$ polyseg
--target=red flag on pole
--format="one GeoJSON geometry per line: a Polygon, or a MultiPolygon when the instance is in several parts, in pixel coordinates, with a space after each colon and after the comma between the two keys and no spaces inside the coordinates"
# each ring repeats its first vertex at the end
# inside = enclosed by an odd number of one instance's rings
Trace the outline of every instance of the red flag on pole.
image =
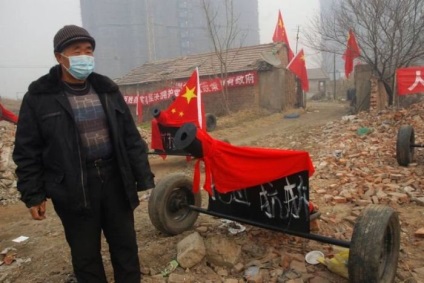
{"type": "Polygon", "coordinates": [[[347,79],[353,70],[353,63],[354,59],[360,56],[360,51],[354,34],[352,30],[349,30],[347,45],[347,47],[345,52],[343,56],[343,58],[345,61],[345,73],[347,79]]]}
{"type": "Polygon", "coordinates": [[[5,120],[14,124],[17,124],[18,120],[18,116],[16,115],[12,112],[7,109],[0,104],[0,121],[3,120],[5,120]]]}
{"type": "Polygon", "coordinates": [[[179,94],[168,108],[168,109],[161,111],[159,116],[152,120],[152,143],[151,145],[152,149],[163,150],[163,146],[157,122],[164,126],[175,127],[180,127],[186,123],[194,123],[199,128],[206,129],[206,124],[202,102],[200,85],[198,71],[197,67],[187,82],[182,88],[179,94]]]}
{"type": "Polygon", "coordinates": [[[288,51],[288,61],[290,62],[294,56],[294,54],[291,49],[289,43],[287,35],[282,17],[281,12],[279,9],[278,19],[273,36],[272,40],[274,41],[272,42],[283,42],[286,44],[288,51]]]}
{"type": "Polygon", "coordinates": [[[301,86],[303,91],[308,91],[309,89],[309,84],[304,55],[304,52],[302,48],[299,53],[290,61],[287,67],[287,69],[294,73],[301,81],[301,86]]]}
{"type": "Polygon", "coordinates": [[[416,67],[401,68],[396,70],[397,92],[398,95],[403,95],[420,93],[424,93],[424,66],[420,66],[416,67]]]}
{"type": "Polygon", "coordinates": [[[137,119],[138,123],[141,123],[142,121],[142,104],[140,99],[140,95],[137,95],[136,112],[137,119]]]}

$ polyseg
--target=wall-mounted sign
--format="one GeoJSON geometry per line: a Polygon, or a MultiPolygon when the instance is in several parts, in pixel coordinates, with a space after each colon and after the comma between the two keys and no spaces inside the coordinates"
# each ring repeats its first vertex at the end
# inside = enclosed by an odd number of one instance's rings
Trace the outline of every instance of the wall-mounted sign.
{"type": "MultiPolygon", "coordinates": [[[[257,71],[249,71],[228,76],[228,78],[222,84],[219,78],[204,80],[200,83],[200,87],[203,94],[213,93],[217,92],[222,91],[224,85],[226,84],[228,88],[234,88],[239,87],[257,85],[257,71]]],[[[178,96],[184,83],[180,82],[171,87],[163,89],[158,91],[140,94],[139,97],[140,100],[143,105],[148,105],[157,103],[171,99],[174,96],[178,96]]],[[[127,104],[137,104],[137,95],[135,94],[133,95],[124,95],[124,98],[127,104]]]]}

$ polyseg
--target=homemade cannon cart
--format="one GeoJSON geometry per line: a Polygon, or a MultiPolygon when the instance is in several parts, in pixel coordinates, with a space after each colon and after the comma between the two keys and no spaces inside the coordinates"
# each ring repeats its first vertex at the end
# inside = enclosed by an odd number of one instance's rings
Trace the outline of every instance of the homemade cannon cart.
{"type": "Polygon", "coordinates": [[[173,149],[186,152],[197,159],[195,167],[194,180],[181,173],[171,174],[162,179],[152,191],[148,206],[149,216],[153,225],[160,231],[169,235],[175,235],[192,228],[200,212],[206,214],[242,223],[334,245],[350,248],[348,263],[349,278],[350,282],[393,282],[396,274],[400,243],[400,226],[397,213],[389,207],[378,205],[371,205],[365,208],[355,223],[352,237],[350,242],[311,233],[308,207],[309,197],[309,176],[314,170],[308,154],[304,152],[268,149],[258,149],[234,146],[224,142],[212,139],[208,134],[191,124],[185,124],[175,132],[173,139],[173,149]],[[201,208],[201,196],[198,190],[200,159],[205,163],[205,189],[209,194],[208,209],[201,208]],[[253,174],[255,166],[262,172],[269,172],[267,176],[279,176],[275,178],[261,181],[252,186],[244,185],[261,179],[260,174],[253,174]],[[247,165],[245,160],[254,160],[247,165]]]}

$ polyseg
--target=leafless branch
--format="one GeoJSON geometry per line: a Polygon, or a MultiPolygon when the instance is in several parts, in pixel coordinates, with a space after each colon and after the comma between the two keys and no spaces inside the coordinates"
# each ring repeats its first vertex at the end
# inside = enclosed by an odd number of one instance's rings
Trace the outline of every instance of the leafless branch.
{"type": "Polygon", "coordinates": [[[397,68],[410,65],[424,59],[424,1],[420,0],[347,0],[343,1],[334,1],[332,9],[313,19],[309,25],[309,31],[305,35],[309,46],[315,50],[334,53],[338,55],[342,55],[346,47],[347,35],[350,28],[354,30],[361,52],[361,60],[373,67],[375,73],[383,80],[387,81],[392,79],[397,68]]]}

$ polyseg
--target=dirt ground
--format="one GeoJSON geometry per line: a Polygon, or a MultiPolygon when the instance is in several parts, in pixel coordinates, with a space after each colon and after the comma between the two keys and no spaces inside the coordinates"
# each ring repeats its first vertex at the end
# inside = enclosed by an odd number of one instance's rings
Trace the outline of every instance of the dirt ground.
{"type": "MultiPolygon", "coordinates": [[[[15,248],[17,261],[9,266],[1,265],[0,282],[34,283],[57,282],[68,282],[72,271],[69,251],[60,222],[49,201],[46,220],[40,221],[31,220],[28,211],[22,203],[6,206],[0,206],[0,249],[15,248]],[[11,240],[21,236],[28,236],[28,240],[17,244],[11,240]]],[[[219,117],[217,129],[210,134],[217,139],[228,139],[232,144],[306,150],[310,152],[312,159],[319,154],[320,148],[307,141],[308,137],[321,135],[320,130],[322,126],[347,114],[348,105],[344,102],[310,102],[306,110],[299,111],[300,117],[284,119],[284,113],[269,113],[263,110],[253,109],[225,117],[219,117]]],[[[150,278],[165,268],[170,261],[176,258],[176,244],[193,231],[171,237],[163,235],[154,228],[149,219],[147,209],[149,192],[141,192],[140,196],[141,204],[136,210],[136,230],[139,243],[139,253],[145,276],[145,282],[149,282],[150,278]]],[[[306,247],[323,249],[324,244],[311,241],[303,241],[278,233],[250,227],[247,232],[234,237],[237,243],[245,244],[254,238],[257,247],[265,246],[271,242],[290,243],[290,251],[303,254],[306,247]]],[[[182,171],[191,174],[193,164],[187,163],[183,157],[170,156],[163,160],[157,156],[151,156],[150,161],[157,181],[172,172],[182,171]]],[[[409,268],[420,267],[424,245],[410,238],[402,248],[400,268],[404,271],[409,268]]],[[[399,208],[401,215],[408,213],[408,217],[402,217],[403,232],[411,231],[422,224],[423,209],[411,204],[399,208]]],[[[200,225],[208,225],[217,229],[208,229],[218,234],[223,232],[217,228],[220,224],[219,220],[207,215],[200,215],[194,228],[200,225]]],[[[198,282],[215,282],[216,275],[206,263],[195,270],[201,276],[198,282]]],[[[343,213],[344,205],[335,207],[328,205],[317,195],[311,194],[312,198],[319,205],[322,212],[343,213]]],[[[316,272],[331,282],[347,282],[342,278],[321,267],[316,267],[316,272]]],[[[109,280],[113,282],[112,270],[108,255],[107,243],[103,247],[104,260],[109,280]]],[[[251,251],[246,254],[252,257],[246,261],[263,255],[264,251],[251,251]]],[[[325,183],[318,184],[310,183],[314,187],[319,186],[324,189],[325,183]]],[[[243,278],[242,274],[230,277],[243,278]]],[[[408,282],[404,279],[396,282],[408,282]]],[[[325,225],[321,228],[325,231],[325,225]]]]}

